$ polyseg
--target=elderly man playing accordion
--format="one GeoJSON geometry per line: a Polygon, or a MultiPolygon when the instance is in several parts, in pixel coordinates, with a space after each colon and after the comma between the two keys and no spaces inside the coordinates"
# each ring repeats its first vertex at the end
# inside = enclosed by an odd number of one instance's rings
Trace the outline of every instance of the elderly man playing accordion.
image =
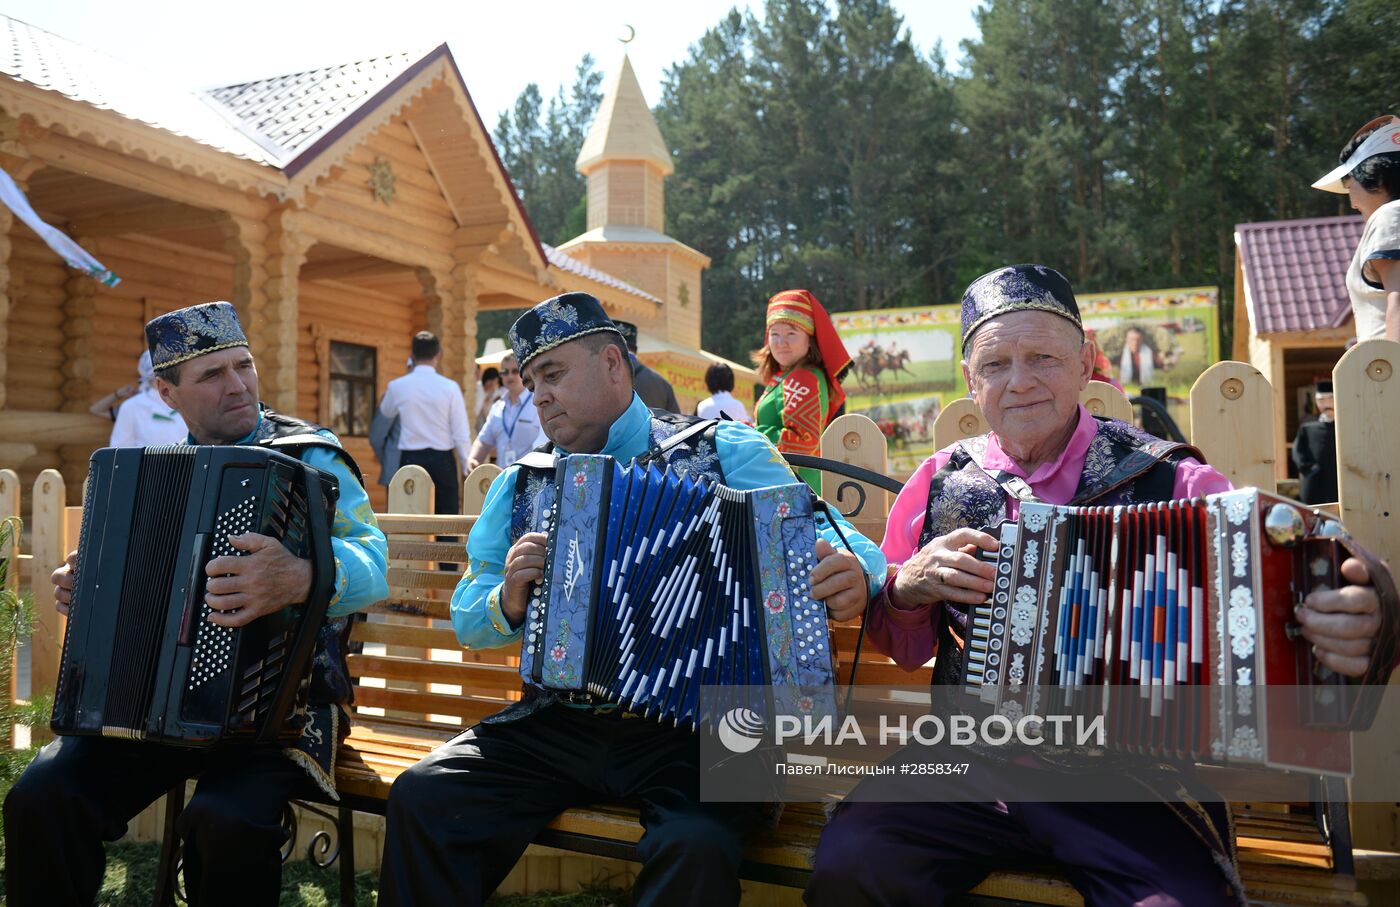
{"type": "MultiPolygon", "coordinates": [[[[1162,441],[1120,421],[1094,418],[1077,402],[1094,366],[1071,287],[1061,274],[1041,265],[1018,265],[991,272],[970,285],[962,302],[963,367],[967,386],[993,431],[938,452],[917,470],[892,508],[882,549],[898,570],[869,608],[866,629],[873,644],[911,672],[935,656],[935,691],[962,684],[963,640],[968,637],[966,606],[983,602],[992,591],[996,568],[977,555],[998,550],[998,540],[986,530],[1017,514],[1020,501],[1083,505],[1116,505],[1194,497],[1229,490],[1230,484],[1189,446],[1162,441]]],[[[973,760],[953,802],[904,795],[908,786],[881,789],[882,778],[867,779],[838,810],[822,835],[806,899],[812,905],[931,905],[974,887],[993,870],[1055,863],[1091,904],[1224,905],[1242,901],[1226,804],[1203,800],[1189,775],[1158,767],[1124,772],[1103,768],[1079,776],[1091,799],[1140,802],[1035,802],[1034,791],[1075,782],[1031,755],[1003,761],[973,760]],[[1015,803],[1012,791],[1032,792],[1015,803]]],[[[1393,640],[1376,641],[1382,625],[1379,599],[1363,562],[1351,557],[1341,566],[1344,588],[1309,595],[1296,617],[1322,665],[1345,676],[1383,679],[1394,656],[1393,640]],[[1386,660],[1377,674],[1372,659],[1386,660]]]]}
{"type": "MultiPolygon", "coordinates": [[[[523,700],[481,722],[400,776],[391,790],[380,894],[382,905],[482,904],[507,875],[527,846],[554,817],[569,807],[618,797],[638,801],[645,833],[637,845],[643,866],[635,882],[634,904],[710,907],[739,902],[738,870],[743,836],[764,814],[756,805],[701,802],[699,740],[691,731],[669,728],[610,704],[565,701],[549,690],[527,684],[523,700]]],[[[633,372],[621,334],[593,296],[573,292],[541,303],[520,317],[510,330],[511,343],[555,453],[602,453],[625,463],[646,456],[659,465],[742,490],[797,482],[773,445],[753,428],[733,421],[711,422],[648,409],[634,391],[633,372]]],[[[519,645],[530,588],[544,573],[547,536],[532,530],[545,493],[553,488],[553,467],[536,466],[528,458],[507,468],[493,483],[467,544],[470,566],[453,595],[451,615],[459,640],[470,649],[519,645]]],[[[825,601],[831,617],[845,620],[861,613],[886,571],[880,549],[843,522],[840,528],[855,551],[836,549],[837,527],[818,517],[811,596],[825,601]]]]}

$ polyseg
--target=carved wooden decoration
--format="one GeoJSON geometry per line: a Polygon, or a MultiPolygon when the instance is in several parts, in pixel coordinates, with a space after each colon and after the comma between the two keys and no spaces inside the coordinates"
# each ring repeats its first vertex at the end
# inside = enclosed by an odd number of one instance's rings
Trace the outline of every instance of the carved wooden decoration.
{"type": "Polygon", "coordinates": [[[388,205],[392,203],[396,193],[396,177],[389,162],[382,158],[377,158],[374,163],[369,166],[369,185],[375,199],[388,205]]]}

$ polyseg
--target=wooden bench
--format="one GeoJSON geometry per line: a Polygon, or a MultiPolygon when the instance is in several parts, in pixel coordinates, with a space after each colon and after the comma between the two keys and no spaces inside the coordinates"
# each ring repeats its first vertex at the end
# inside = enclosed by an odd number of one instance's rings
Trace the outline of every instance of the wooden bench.
{"type": "MultiPolygon", "coordinates": [[[[475,521],[474,516],[382,514],[378,520],[390,543],[389,599],[374,606],[352,624],[349,663],[356,690],[356,714],[335,772],[341,801],[334,805],[339,851],[328,850],[323,866],[339,858],[341,904],[354,905],[354,811],[383,815],[392,782],[436,746],[520,697],[517,647],[463,652],[449,623],[449,598],[464,568],[462,544],[434,542],[432,536],[467,535],[475,521]],[[453,572],[430,569],[443,562],[463,568],[453,572]]],[[[1322,821],[1327,813],[1306,802],[1319,796],[1293,783],[1267,792],[1268,800],[1235,805],[1240,868],[1252,902],[1275,904],[1365,905],[1354,876],[1332,871],[1335,861],[1322,821]]],[[[811,859],[825,818],[821,804],[788,803],[777,828],[754,835],[747,844],[740,875],[747,880],[801,888],[807,883],[811,859]]],[[[610,803],[562,812],[537,838],[535,843],[584,854],[634,861],[642,831],[633,806],[610,803]]],[[[1051,872],[997,871],[958,903],[1077,905],[1083,901],[1065,879],[1051,872]]],[[[927,683],[927,673],[909,674],[866,647],[860,657],[857,679],[860,684],[907,686],[927,683]]],[[[834,628],[842,681],[850,677],[858,623],[834,628]]],[[[173,812],[168,812],[167,829],[173,828],[173,812]]]]}

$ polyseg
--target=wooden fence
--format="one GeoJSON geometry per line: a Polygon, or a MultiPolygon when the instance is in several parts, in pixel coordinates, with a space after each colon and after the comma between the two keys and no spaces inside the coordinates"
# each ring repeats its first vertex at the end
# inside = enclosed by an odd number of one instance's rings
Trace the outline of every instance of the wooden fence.
{"type": "MultiPolygon", "coordinates": [[[[1345,524],[1362,543],[1393,564],[1400,563],[1400,403],[1400,344],[1377,340],[1359,344],[1345,354],[1334,371],[1339,462],[1340,514],[1345,524]]],[[[1206,371],[1191,388],[1190,436],[1209,461],[1239,486],[1275,487],[1275,460],[1284,453],[1274,450],[1272,395],[1268,381],[1249,364],[1223,361],[1206,371]]],[[[54,689],[65,621],[55,612],[49,574],[76,545],[82,508],[65,506],[65,482],[57,470],[45,470],[35,480],[32,491],[33,516],[26,527],[26,544],[19,555],[19,583],[33,595],[36,617],[31,650],[31,689],[39,694],[54,689]]],[[[872,421],[861,415],[846,415],[833,422],[823,435],[822,456],[888,474],[885,438],[872,421]]],[[[866,504],[854,523],[871,538],[880,539],[892,497],[877,487],[826,475],[822,495],[846,511],[854,495],[864,494],[866,504]]],[[[1400,804],[1357,810],[1354,817],[1357,845],[1400,850],[1400,804]]],[[[396,474],[389,491],[389,512],[405,514],[432,513],[433,484],[421,467],[405,467],[396,474]]],[[[944,408],[933,428],[937,448],[988,431],[985,419],[971,400],[961,399],[944,408]]],[[[1130,418],[1132,408],[1120,391],[1094,381],[1080,398],[1094,413],[1130,418]]],[[[464,513],[478,513],[498,468],[484,465],[464,480],[464,513]]],[[[0,516],[22,513],[19,480],[14,471],[0,468],[0,516]]],[[[1360,764],[1357,773],[1384,772],[1387,766],[1360,764]]],[[[411,569],[413,565],[394,565],[392,569],[411,569]]]]}

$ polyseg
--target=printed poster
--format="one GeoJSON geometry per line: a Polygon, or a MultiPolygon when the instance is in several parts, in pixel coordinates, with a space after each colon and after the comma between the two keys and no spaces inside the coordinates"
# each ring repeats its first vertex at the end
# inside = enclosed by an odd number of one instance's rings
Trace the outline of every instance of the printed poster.
{"type": "MultiPolygon", "coordinates": [[[[842,384],[848,396],[847,412],[865,412],[880,426],[889,444],[892,475],[904,479],[933,452],[932,425],[945,404],[967,394],[961,367],[960,306],[954,305],[832,313],[832,318],[855,362],[842,384]]],[[[1102,353],[1100,364],[1107,377],[1121,384],[1130,397],[1141,394],[1143,387],[1164,387],[1170,414],[1189,437],[1188,391],[1201,373],[1219,359],[1218,288],[1211,287],[1184,288],[1077,295],[1086,332],[1102,353]]]]}

